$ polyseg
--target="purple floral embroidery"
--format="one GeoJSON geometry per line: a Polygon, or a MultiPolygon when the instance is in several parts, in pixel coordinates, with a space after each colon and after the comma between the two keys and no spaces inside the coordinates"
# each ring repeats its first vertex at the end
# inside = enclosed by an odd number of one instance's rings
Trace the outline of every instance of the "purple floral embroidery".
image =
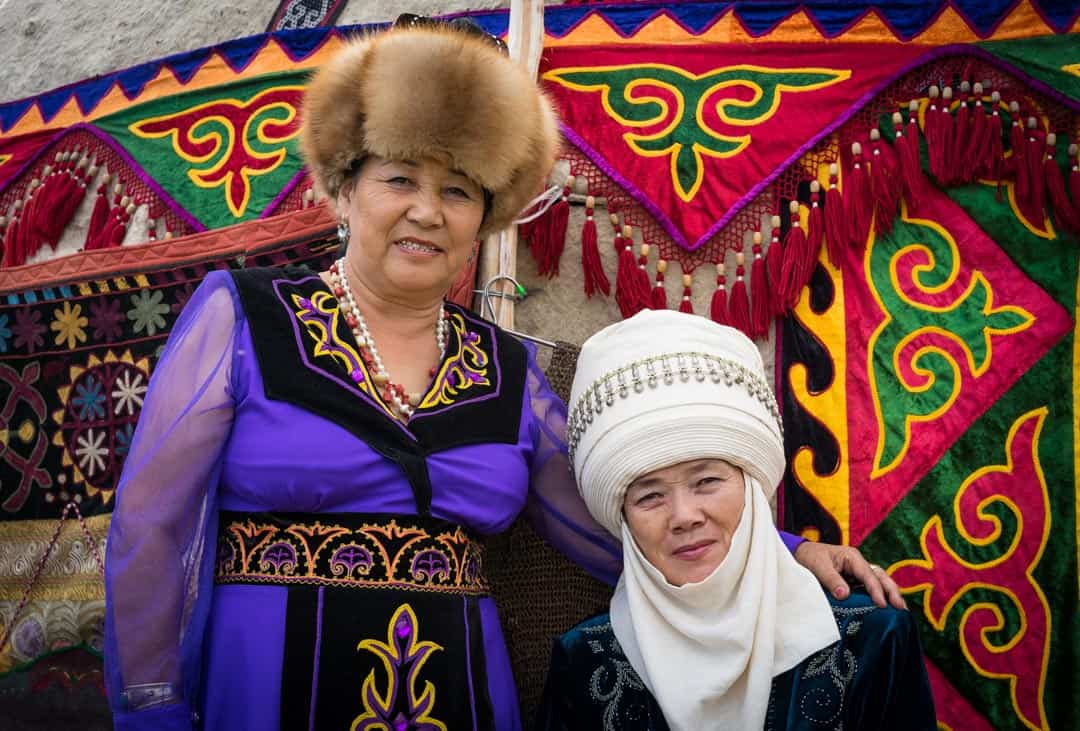
{"type": "Polygon", "coordinates": [[[362,699],[365,711],[355,718],[351,727],[353,731],[371,731],[378,729],[429,731],[445,731],[446,725],[429,715],[435,705],[436,689],[432,683],[424,681],[422,694],[416,695],[416,685],[423,666],[432,652],[442,648],[433,641],[419,641],[419,623],[410,604],[403,604],[396,611],[389,623],[386,643],[372,639],[361,640],[359,647],[378,656],[387,670],[387,684],[382,694],[376,686],[375,671],[371,671],[365,679],[362,688],[362,699]]]}
{"type": "Polygon", "coordinates": [[[329,564],[332,574],[336,577],[351,577],[354,571],[359,569],[359,574],[366,575],[373,564],[372,554],[364,547],[351,544],[337,549],[331,557],[329,564]]]}
{"type": "Polygon", "coordinates": [[[438,576],[444,580],[449,579],[451,574],[449,558],[440,551],[433,549],[428,549],[418,553],[411,562],[410,571],[415,579],[419,581],[435,581],[438,576]]]}
{"type": "Polygon", "coordinates": [[[33,354],[36,348],[43,346],[44,340],[42,336],[46,329],[40,321],[42,316],[40,311],[26,307],[15,312],[15,324],[11,327],[15,336],[14,347],[18,348],[25,345],[29,353],[33,354]]]}
{"type": "Polygon", "coordinates": [[[297,567],[297,557],[295,548],[287,542],[276,542],[265,548],[260,557],[260,567],[265,571],[269,571],[271,566],[278,573],[289,573],[297,567]]]}
{"type": "Polygon", "coordinates": [[[219,572],[231,570],[233,564],[237,557],[235,549],[230,542],[222,541],[218,543],[216,561],[217,572],[219,572]]]}
{"type": "Polygon", "coordinates": [[[112,341],[118,339],[122,336],[122,328],[121,324],[125,316],[120,312],[121,302],[117,299],[93,302],[89,306],[90,312],[89,321],[94,330],[94,337],[99,340],[112,341]]]}

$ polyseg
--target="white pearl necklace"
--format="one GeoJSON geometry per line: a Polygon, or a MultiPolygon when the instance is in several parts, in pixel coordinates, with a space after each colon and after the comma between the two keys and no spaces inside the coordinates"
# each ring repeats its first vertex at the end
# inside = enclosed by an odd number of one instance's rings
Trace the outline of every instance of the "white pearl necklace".
{"type": "MultiPolygon", "coordinates": [[[[411,394],[406,398],[403,387],[391,381],[389,374],[378,353],[376,345],[365,320],[357,304],[345,274],[345,260],[341,257],[330,269],[330,277],[333,284],[334,294],[338,297],[339,305],[346,307],[346,320],[351,329],[358,346],[369,353],[375,372],[372,377],[376,386],[387,386],[383,396],[397,417],[408,420],[411,416],[415,406],[420,402],[421,394],[411,394]]],[[[435,330],[440,364],[445,358],[447,343],[447,317],[444,306],[440,304],[435,330]]]]}

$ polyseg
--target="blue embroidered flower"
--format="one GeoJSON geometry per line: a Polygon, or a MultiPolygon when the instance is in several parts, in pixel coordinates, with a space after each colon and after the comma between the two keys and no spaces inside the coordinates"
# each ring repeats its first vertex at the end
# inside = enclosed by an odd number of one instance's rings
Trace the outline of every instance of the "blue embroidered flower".
{"type": "Polygon", "coordinates": [[[5,315],[0,315],[0,353],[4,353],[7,352],[8,346],[8,339],[13,335],[12,330],[8,327],[9,317],[6,313],[5,315]]]}
{"type": "Polygon", "coordinates": [[[129,452],[133,436],[134,428],[133,424],[128,423],[115,432],[115,444],[114,451],[118,456],[125,457],[129,452]]]}
{"type": "Polygon", "coordinates": [[[78,417],[82,422],[91,419],[100,419],[104,417],[104,395],[101,382],[91,375],[76,385],[76,396],[72,399],[72,403],[78,410],[78,417]]]}

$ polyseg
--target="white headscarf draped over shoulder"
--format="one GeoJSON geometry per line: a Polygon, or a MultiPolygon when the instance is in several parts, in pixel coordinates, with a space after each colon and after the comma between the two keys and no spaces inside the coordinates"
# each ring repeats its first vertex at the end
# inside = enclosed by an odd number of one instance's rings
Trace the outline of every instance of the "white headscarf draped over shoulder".
{"type": "Polygon", "coordinates": [[[611,603],[611,625],[628,659],[660,705],[668,725],[677,730],[763,728],[772,678],[840,638],[832,612],[817,579],[795,562],[773,526],[768,500],[783,476],[785,462],[780,416],[757,346],[740,332],[702,317],[671,311],[643,311],[592,336],[582,347],[571,393],[568,425],[570,453],[578,486],[592,516],[623,541],[624,570],[611,603]],[[727,556],[709,578],[676,588],[641,554],[621,515],[625,493],[633,479],[679,463],[707,458],[722,459],[742,469],[746,479],[746,503],[727,556]]]}

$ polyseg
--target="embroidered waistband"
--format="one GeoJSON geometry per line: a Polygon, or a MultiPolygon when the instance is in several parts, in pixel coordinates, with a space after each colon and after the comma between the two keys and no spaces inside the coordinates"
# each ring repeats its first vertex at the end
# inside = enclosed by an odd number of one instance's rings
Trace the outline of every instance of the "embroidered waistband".
{"type": "Polygon", "coordinates": [[[345,513],[328,514],[220,512],[215,581],[220,584],[259,584],[343,586],[352,588],[407,589],[462,595],[487,595],[490,590],[482,569],[482,546],[457,523],[419,516],[345,513]]]}

